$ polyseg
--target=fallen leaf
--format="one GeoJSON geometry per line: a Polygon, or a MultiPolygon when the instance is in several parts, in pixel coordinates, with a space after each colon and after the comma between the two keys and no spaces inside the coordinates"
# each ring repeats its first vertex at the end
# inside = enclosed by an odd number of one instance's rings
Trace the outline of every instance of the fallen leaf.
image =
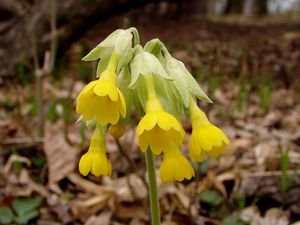
{"type": "Polygon", "coordinates": [[[64,178],[69,174],[74,171],[77,166],[78,160],[77,156],[79,151],[66,142],[62,131],[62,125],[59,123],[54,124],[46,123],[45,130],[44,146],[44,150],[46,157],[48,166],[49,176],[48,185],[50,186],[60,180],[64,178]]]}

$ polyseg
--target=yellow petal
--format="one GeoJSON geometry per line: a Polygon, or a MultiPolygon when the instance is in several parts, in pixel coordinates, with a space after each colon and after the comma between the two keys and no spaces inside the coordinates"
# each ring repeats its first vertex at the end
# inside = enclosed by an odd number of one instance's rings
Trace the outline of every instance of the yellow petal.
{"type": "Polygon", "coordinates": [[[219,156],[219,155],[225,151],[225,147],[224,145],[218,148],[214,148],[210,151],[207,152],[207,154],[211,157],[215,158],[219,156]]]}
{"type": "Polygon", "coordinates": [[[101,96],[109,96],[110,99],[115,102],[117,101],[119,96],[118,94],[118,90],[115,84],[112,82],[111,81],[99,80],[95,86],[93,90],[96,95],[101,96]]]}
{"type": "Polygon", "coordinates": [[[203,161],[205,158],[205,154],[203,150],[201,148],[197,140],[197,138],[196,136],[192,134],[190,140],[189,149],[189,153],[192,160],[193,161],[203,161]]]}
{"type": "Polygon", "coordinates": [[[151,149],[154,154],[159,155],[163,150],[167,150],[171,148],[172,148],[174,140],[170,138],[169,139],[169,134],[165,131],[161,130],[160,128],[156,126],[155,128],[150,131],[148,131],[148,138],[150,146],[151,149]]]}
{"type": "Polygon", "coordinates": [[[106,176],[111,174],[111,164],[109,160],[107,158],[105,154],[98,152],[94,154],[93,164],[92,166],[91,173],[95,176],[106,176]]]}
{"type": "Polygon", "coordinates": [[[90,102],[91,99],[94,94],[92,90],[86,92],[85,93],[81,93],[78,97],[77,99],[76,112],[80,114],[83,112],[90,102]]]}
{"type": "Polygon", "coordinates": [[[82,156],[79,163],[79,171],[83,176],[87,176],[90,171],[91,171],[92,165],[92,158],[91,160],[90,155],[88,151],[87,153],[82,156]]]}
{"type": "Polygon", "coordinates": [[[101,97],[101,99],[99,102],[99,106],[95,112],[97,122],[102,125],[109,124],[107,123],[115,124],[118,122],[119,118],[118,103],[116,102],[111,101],[108,97],[101,97]]]}
{"type": "Polygon", "coordinates": [[[118,89],[119,97],[119,109],[123,118],[126,116],[126,102],[124,97],[121,91],[119,90],[118,89]]]}
{"type": "Polygon", "coordinates": [[[81,113],[82,113],[83,118],[87,121],[93,119],[96,113],[96,109],[99,107],[101,107],[101,105],[99,105],[99,97],[95,95],[93,95],[89,100],[88,104],[85,107],[81,113]]]}
{"type": "Polygon", "coordinates": [[[157,114],[155,113],[146,113],[146,114],[141,120],[138,125],[137,130],[137,134],[139,135],[144,132],[144,130],[148,131],[152,129],[153,129],[157,122],[157,114]]]}
{"type": "Polygon", "coordinates": [[[179,132],[173,129],[169,130],[171,131],[166,131],[168,134],[168,139],[172,140],[177,146],[180,146],[182,143],[185,137],[185,133],[183,129],[182,128],[181,132],[179,132]]]}
{"type": "Polygon", "coordinates": [[[149,145],[146,131],[145,133],[142,134],[138,136],[138,143],[142,151],[145,152],[147,149],[149,145]]]}
{"type": "Polygon", "coordinates": [[[94,81],[93,81],[87,84],[82,90],[79,95],[79,96],[88,92],[96,85],[98,81],[96,80],[94,81]]]}
{"type": "Polygon", "coordinates": [[[170,114],[166,112],[162,111],[158,113],[158,123],[157,121],[158,126],[164,130],[171,130],[169,129],[173,128],[178,131],[182,130],[181,129],[181,126],[177,119],[170,114]]]}
{"type": "Polygon", "coordinates": [[[169,153],[165,152],[164,156],[163,161],[160,168],[160,176],[163,183],[168,183],[174,181],[181,181],[185,179],[190,179],[195,175],[193,169],[191,165],[185,157],[181,154],[179,149],[173,149],[173,152],[169,153]]]}
{"type": "Polygon", "coordinates": [[[196,139],[199,146],[202,150],[209,151],[212,149],[212,143],[211,139],[209,135],[209,133],[206,128],[207,127],[199,127],[201,128],[197,128],[191,132],[193,137],[194,135],[195,141],[196,139]]]}

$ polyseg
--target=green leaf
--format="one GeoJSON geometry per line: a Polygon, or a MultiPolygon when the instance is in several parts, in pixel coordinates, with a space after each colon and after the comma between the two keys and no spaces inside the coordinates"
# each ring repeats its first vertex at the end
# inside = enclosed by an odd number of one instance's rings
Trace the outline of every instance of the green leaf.
{"type": "Polygon", "coordinates": [[[17,223],[21,224],[25,224],[31,219],[32,219],[38,215],[38,213],[36,209],[41,203],[42,202],[42,198],[38,197],[35,197],[31,198],[18,198],[13,201],[12,206],[15,211],[17,215],[16,219],[15,219],[17,223]]]}
{"type": "Polygon", "coordinates": [[[201,192],[199,197],[201,201],[206,203],[212,206],[218,206],[223,202],[223,198],[217,191],[213,190],[204,190],[206,191],[201,192]]]}
{"type": "Polygon", "coordinates": [[[37,210],[33,210],[26,213],[26,214],[15,217],[15,221],[19,224],[28,224],[29,221],[34,218],[38,216],[38,214],[37,210]]]}
{"type": "Polygon", "coordinates": [[[12,223],[12,222],[14,218],[14,217],[13,213],[11,209],[7,207],[0,207],[0,224],[8,224],[12,223]]]}
{"type": "Polygon", "coordinates": [[[237,218],[237,216],[233,215],[230,216],[225,218],[220,225],[245,225],[248,224],[244,222],[237,218]]]}

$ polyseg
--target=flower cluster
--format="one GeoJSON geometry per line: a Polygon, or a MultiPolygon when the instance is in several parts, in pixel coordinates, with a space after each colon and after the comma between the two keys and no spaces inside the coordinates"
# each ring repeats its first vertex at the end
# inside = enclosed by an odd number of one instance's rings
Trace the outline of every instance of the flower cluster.
{"type": "Polygon", "coordinates": [[[187,158],[181,152],[180,148],[185,138],[185,132],[181,123],[181,118],[186,114],[190,116],[192,127],[192,133],[190,138],[189,151],[190,158],[194,161],[203,161],[207,156],[216,157],[224,152],[230,142],[222,130],[210,123],[204,112],[197,106],[197,99],[207,102],[212,102],[201,89],[193,77],[185,67],[183,63],[172,57],[164,45],[157,39],[151,40],[143,48],[139,43],[139,36],[136,28],[130,28],[126,30],[116,30],[90,52],[83,60],[88,61],[100,59],[97,68],[97,80],[91,82],[85,86],[78,96],[76,111],[81,115],[81,119],[88,123],[93,122],[96,126],[95,131],[91,139],[89,151],[82,157],[79,164],[79,172],[85,176],[90,172],[96,176],[111,174],[112,166],[106,155],[105,144],[105,131],[116,137],[122,136],[125,131],[126,124],[130,119],[130,112],[134,106],[135,111],[142,116],[137,126],[138,144],[142,152],[150,151],[157,156],[163,154],[163,159],[160,168],[160,175],[162,182],[166,183],[174,181],[181,181],[185,179],[191,179],[194,175],[194,170],[187,158]]]}

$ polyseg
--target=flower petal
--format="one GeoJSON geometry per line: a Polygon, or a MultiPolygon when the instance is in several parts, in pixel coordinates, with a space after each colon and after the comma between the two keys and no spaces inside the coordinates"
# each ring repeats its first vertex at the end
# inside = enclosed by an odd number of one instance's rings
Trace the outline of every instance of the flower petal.
{"type": "Polygon", "coordinates": [[[126,103],[123,93],[119,90],[118,89],[119,99],[119,109],[123,118],[126,116],[126,103]]]}
{"type": "Polygon", "coordinates": [[[94,94],[92,90],[89,90],[84,93],[80,93],[77,99],[76,112],[80,114],[84,111],[86,107],[90,102],[91,98],[94,94]]]}
{"type": "Polygon", "coordinates": [[[180,124],[175,117],[168,113],[163,111],[159,111],[158,114],[158,123],[157,121],[158,126],[164,130],[171,130],[169,129],[173,128],[178,131],[180,131],[182,129],[180,124]]]}
{"type": "Polygon", "coordinates": [[[88,152],[84,154],[81,158],[79,162],[79,171],[83,176],[87,176],[90,171],[91,171],[92,165],[93,160],[91,159],[90,154],[89,152],[88,152]]]}
{"type": "Polygon", "coordinates": [[[97,122],[102,125],[109,124],[107,123],[115,124],[118,122],[119,118],[118,104],[117,102],[113,102],[107,97],[101,97],[99,101],[99,106],[95,112],[97,122]]]}
{"type": "Polygon", "coordinates": [[[113,82],[104,80],[99,80],[95,86],[93,90],[96,95],[101,96],[109,96],[110,99],[115,102],[117,101],[119,96],[118,94],[118,90],[116,86],[113,82]]]}
{"type": "Polygon", "coordinates": [[[141,120],[138,125],[137,130],[137,134],[139,135],[144,132],[144,130],[148,131],[152,129],[153,129],[157,122],[157,114],[155,113],[146,113],[146,114],[141,120]]]}
{"type": "Polygon", "coordinates": [[[147,133],[145,132],[138,136],[138,143],[142,151],[145,152],[147,149],[149,145],[147,135],[147,133]]]}

